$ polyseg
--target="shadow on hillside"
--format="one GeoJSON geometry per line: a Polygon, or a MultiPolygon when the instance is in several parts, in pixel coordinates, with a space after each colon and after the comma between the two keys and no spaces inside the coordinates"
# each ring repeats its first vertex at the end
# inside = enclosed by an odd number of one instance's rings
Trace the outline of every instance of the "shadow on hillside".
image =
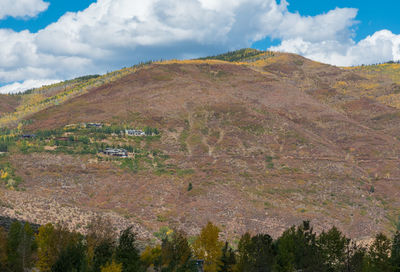
{"type": "MultiPolygon", "coordinates": [[[[2,227],[6,229],[6,230],[10,230],[9,229],[12,223],[16,222],[14,221],[18,221],[22,224],[28,223],[25,221],[24,221],[13,218],[2,216],[0,216],[0,227],[2,227]]],[[[41,225],[30,223],[32,222],[27,222],[29,223],[34,231],[37,231],[40,226],[41,225]]]]}

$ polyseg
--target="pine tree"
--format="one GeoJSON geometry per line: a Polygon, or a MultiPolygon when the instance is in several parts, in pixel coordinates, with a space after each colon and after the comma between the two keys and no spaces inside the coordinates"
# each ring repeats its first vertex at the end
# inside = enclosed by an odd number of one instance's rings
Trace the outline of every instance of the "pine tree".
{"type": "Polygon", "coordinates": [[[9,231],[7,241],[7,253],[8,257],[7,261],[8,267],[11,271],[16,272],[23,271],[23,269],[21,257],[21,252],[19,249],[21,243],[22,233],[22,228],[23,230],[22,224],[17,221],[13,223],[12,224],[9,231]]]}
{"type": "Polygon", "coordinates": [[[50,270],[53,272],[82,272],[86,271],[86,249],[83,242],[82,237],[77,241],[72,240],[65,249],[62,250],[57,260],[50,270]]]}
{"type": "Polygon", "coordinates": [[[220,260],[220,264],[218,270],[218,272],[232,272],[234,271],[234,267],[236,263],[235,253],[233,249],[230,247],[228,242],[225,242],[225,244],[222,250],[222,255],[220,260]]]}
{"type": "Polygon", "coordinates": [[[252,271],[257,272],[268,272],[272,271],[274,265],[275,257],[273,246],[273,239],[267,234],[259,234],[251,238],[250,253],[252,264],[252,271]]]}
{"type": "Polygon", "coordinates": [[[390,260],[391,258],[391,263],[393,267],[394,272],[400,272],[400,231],[396,231],[395,235],[394,235],[392,244],[391,253],[390,260]]]}
{"type": "Polygon", "coordinates": [[[237,256],[237,271],[250,271],[250,270],[252,266],[252,262],[250,254],[251,250],[251,236],[249,233],[245,233],[241,238],[238,245],[237,256]]]}
{"type": "Polygon", "coordinates": [[[19,249],[21,253],[21,258],[22,266],[24,270],[29,269],[32,267],[33,263],[32,255],[35,249],[34,233],[29,223],[25,223],[22,229],[21,236],[21,240],[20,244],[19,249]]]}
{"type": "Polygon", "coordinates": [[[186,237],[182,232],[178,231],[174,231],[170,237],[163,239],[161,249],[162,271],[167,272],[197,272],[197,268],[195,260],[192,257],[192,252],[186,237]]]}
{"type": "Polygon", "coordinates": [[[323,232],[318,236],[317,244],[321,253],[324,263],[325,268],[329,271],[341,271],[345,269],[346,251],[350,242],[336,227],[332,227],[328,232],[323,232]]]}
{"type": "Polygon", "coordinates": [[[132,231],[132,227],[128,227],[128,228],[121,232],[117,248],[116,247],[115,259],[117,262],[122,264],[122,272],[133,272],[142,271],[142,267],[140,259],[139,251],[136,246],[136,234],[132,231]]]}
{"type": "Polygon", "coordinates": [[[5,230],[1,227],[0,228],[0,271],[4,271],[6,270],[7,260],[7,234],[5,230]]]}
{"type": "Polygon", "coordinates": [[[368,251],[368,255],[369,259],[367,271],[380,272],[388,272],[392,271],[391,263],[389,258],[392,246],[391,247],[391,242],[384,234],[380,233],[380,234],[376,235],[374,242],[370,246],[368,251]]]}
{"type": "Polygon", "coordinates": [[[112,258],[115,248],[114,242],[110,240],[105,240],[95,248],[94,253],[92,264],[92,271],[95,272],[100,272],[100,268],[108,263],[112,263],[112,258]]]}
{"type": "Polygon", "coordinates": [[[304,271],[318,271],[323,265],[322,261],[323,261],[321,254],[316,244],[316,236],[308,221],[304,221],[303,224],[297,227],[292,227],[283,233],[281,237],[277,241],[277,246],[276,269],[278,271],[288,271],[287,272],[299,270],[304,271]]]}

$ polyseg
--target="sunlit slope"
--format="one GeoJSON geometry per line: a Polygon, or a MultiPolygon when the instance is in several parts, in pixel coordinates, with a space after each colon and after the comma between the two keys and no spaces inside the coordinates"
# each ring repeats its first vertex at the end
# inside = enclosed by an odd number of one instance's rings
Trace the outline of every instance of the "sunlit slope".
{"type": "MultiPolygon", "coordinates": [[[[219,223],[225,235],[233,237],[246,231],[267,232],[276,235],[283,229],[304,219],[312,220],[317,229],[327,228],[334,224],[352,236],[365,237],[379,231],[391,232],[400,210],[399,189],[400,111],[381,97],[397,95],[396,64],[366,67],[342,68],[314,62],[298,55],[256,51],[247,49],[201,60],[169,61],[153,63],[110,82],[76,93],[63,100],[23,116],[22,129],[26,133],[54,129],[61,129],[70,124],[97,122],[123,128],[157,128],[161,134],[154,138],[124,138],[117,133],[107,136],[97,135],[85,140],[93,147],[96,143],[105,145],[116,141],[129,146],[137,153],[134,166],[127,162],[104,159],[94,150],[83,154],[54,150],[52,146],[27,154],[20,152],[9,154],[8,160],[23,181],[24,195],[32,195],[90,211],[112,212],[153,232],[166,225],[180,225],[191,235],[209,220],[219,223]]],[[[74,137],[67,131],[64,137],[74,137]]]]}
{"type": "Polygon", "coordinates": [[[0,127],[15,126],[21,121],[31,115],[42,110],[50,107],[59,105],[72,98],[83,94],[94,88],[114,81],[128,74],[135,72],[142,65],[138,65],[130,68],[126,68],[100,76],[86,76],[51,85],[36,89],[29,90],[25,93],[17,95],[4,95],[4,99],[0,106],[0,114],[3,110],[3,114],[0,117],[0,127]],[[7,109],[11,106],[16,104],[13,100],[20,102],[11,111],[7,109]]]}

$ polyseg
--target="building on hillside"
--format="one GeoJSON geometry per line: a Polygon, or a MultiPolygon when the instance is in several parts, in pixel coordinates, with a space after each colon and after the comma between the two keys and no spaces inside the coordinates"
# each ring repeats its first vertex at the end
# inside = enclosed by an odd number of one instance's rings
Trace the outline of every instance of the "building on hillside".
{"type": "Polygon", "coordinates": [[[31,139],[36,137],[36,135],[34,134],[25,134],[20,136],[22,137],[20,138],[25,139],[31,139]]]}
{"type": "Polygon", "coordinates": [[[103,125],[100,123],[87,123],[86,126],[86,128],[102,128],[103,125]]]}
{"type": "Polygon", "coordinates": [[[120,157],[123,158],[127,158],[128,156],[128,152],[124,149],[109,148],[105,148],[107,149],[103,150],[103,154],[110,156],[120,157]]]}
{"type": "Polygon", "coordinates": [[[145,132],[141,130],[127,129],[126,131],[125,129],[125,134],[129,136],[146,136],[145,132]]]}

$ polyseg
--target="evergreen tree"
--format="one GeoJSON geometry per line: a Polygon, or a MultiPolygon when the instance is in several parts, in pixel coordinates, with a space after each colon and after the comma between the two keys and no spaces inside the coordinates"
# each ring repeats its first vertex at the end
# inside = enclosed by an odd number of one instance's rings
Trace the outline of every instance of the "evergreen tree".
{"type": "Polygon", "coordinates": [[[228,242],[225,242],[225,245],[222,250],[222,254],[218,271],[221,272],[232,272],[234,271],[234,267],[236,263],[235,253],[231,247],[229,246],[228,242]]]}
{"type": "Polygon", "coordinates": [[[251,236],[249,233],[245,233],[241,238],[238,245],[237,256],[237,270],[240,271],[250,271],[252,265],[250,253],[251,249],[251,236]]]}
{"type": "Polygon", "coordinates": [[[86,257],[85,253],[86,251],[82,238],[78,241],[72,241],[66,248],[62,250],[57,260],[50,270],[53,272],[86,272],[86,261],[85,263],[86,257]]]}
{"type": "Polygon", "coordinates": [[[6,269],[8,255],[7,257],[7,234],[5,230],[1,227],[0,228],[0,271],[5,271],[6,269]]]}
{"type": "Polygon", "coordinates": [[[316,244],[316,236],[308,221],[304,221],[303,224],[295,228],[294,226],[284,232],[277,242],[277,248],[276,271],[283,271],[287,272],[299,270],[306,272],[314,272],[323,271],[323,262],[321,254],[316,244]]]}
{"type": "Polygon", "coordinates": [[[317,241],[317,244],[321,252],[322,257],[324,261],[324,265],[326,269],[326,271],[331,272],[342,271],[345,269],[346,251],[350,242],[336,227],[334,227],[327,232],[324,231],[320,234],[317,241]]]}
{"type": "Polygon", "coordinates": [[[108,263],[111,263],[113,255],[115,248],[114,242],[109,240],[105,240],[95,248],[94,253],[92,268],[92,272],[100,272],[102,266],[104,266],[108,263]]]}
{"type": "Polygon", "coordinates": [[[400,272],[400,232],[398,229],[395,234],[393,238],[392,246],[391,251],[391,258],[390,256],[392,267],[393,265],[393,271],[396,272],[400,272]]]}
{"type": "Polygon", "coordinates": [[[175,231],[171,237],[163,239],[162,244],[161,251],[162,267],[161,271],[166,272],[197,272],[197,268],[196,261],[192,257],[192,252],[185,235],[179,231],[175,231]]]}
{"type": "Polygon", "coordinates": [[[142,267],[140,259],[139,251],[136,246],[136,234],[132,231],[132,227],[128,227],[128,228],[121,232],[116,250],[115,258],[117,262],[122,264],[122,272],[133,272],[142,271],[142,267]]]}
{"type": "Polygon", "coordinates": [[[392,271],[392,268],[390,260],[391,242],[384,234],[381,233],[376,236],[374,241],[369,248],[368,253],[368,261],[366,271],[377,272],[388,272],[392,271]]]}
{"type": "Polygon", "coordinates": [[[251,237],[247,232],[239,241],[238,254],[238,271],[261,272],[268,272],[273,270],[275,259],[275,255],[273,247],[273,241],[271,237],[267,234],[259,234],[255,236],[251,237]]]}
{"type": "Polygon", "coordinates": [[[272,271],[274,265],[275,257],[273,246],[273,241],[271,237],[267,234],[259,234],[251,238],[250,255],[252,262],[252,269],[249,271],[260,272],[268,272],[272,271]]]}
{"type": "Polygon", "coordinates": [[[19,246],[19,250],[21,254],[21,258],[22,266],[24,270],[32,268],[33,264],[33,260],[32,255],[36,248],[36,245],[34,239],[34,233],[29,223],[25,223],[21,231],[21,241],[19,246]]]}
{"type": "Polygon", "coordinates": [[[350,272],[364,272],[365,263],[366,255],[366,248],[360,245],[357,245],[357,243],[351,241],[351,242],[347,244],[346,254],[345,265],[345,270],[343,271],[350,272]]]}
{"type": "Polygon", "coordinates": [[[23,271],[22,261],[21,256],[21,252],[19,249],[21,242],[23,227],[18,221],[15,221],[11,226],[8,234],[7,243],[7,251],[8,259],[7,261],[8,267],[11,271],[16,272],[23,271]]]}

